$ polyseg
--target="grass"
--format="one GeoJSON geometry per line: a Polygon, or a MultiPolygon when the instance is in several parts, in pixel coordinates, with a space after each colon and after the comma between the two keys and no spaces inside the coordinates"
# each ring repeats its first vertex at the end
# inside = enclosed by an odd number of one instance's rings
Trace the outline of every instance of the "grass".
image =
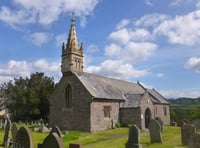
{"type": "MultiPolygon", "coordinates": [[[[65,148],[68,148],[69,143],[77,143],[82,144],[84,148],[108,148],[106,147],[113,148],[124,148],[126,143],[128,139],[128,128],[118,128],[118,129],[102,131],[101,132],[91,133],[75,131],[69,131],[67,135],[66,133],[63,137],[63,143],[65,148]]],[[[186,148],[181,145],[181,139],[180,128],[176,127],[165,126],[164,128],[164,132],[162,133],[163,143],[157,143],[151,144],[150,142],[149,133],[146,131],[141,131],[140,138],[140,142],[143,148],[186,148]]],[[[34,140],[34,147],[37,148],[37,143],[42,143],[45,138],[46,136],[47,138],[48,133],[42,133],[32,132],[32,136],[34,140]]],[[[0,130],[0,143],[2,143],[3,142],[4,130],[0,130]]]]}

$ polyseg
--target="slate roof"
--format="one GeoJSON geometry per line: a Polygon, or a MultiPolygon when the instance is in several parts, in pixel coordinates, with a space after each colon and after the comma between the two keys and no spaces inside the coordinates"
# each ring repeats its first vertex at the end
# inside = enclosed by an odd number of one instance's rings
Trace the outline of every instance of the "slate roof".
{"type": "Polygon", "coordinates": [[[126,102],[122,103],[120,107],[123,108],[138,107],[139,106],[141,101],[144,96],[144,94],[126,94],[124,95],[126,98],[126,102]]]}
{"type": "Polygon", "coordinates": [[[145,90],[135,83],[125,81],[111,78],[109,78],[93,74],[87,73],[84,72],[84,73],[80,75],[77,73],[75,73],[78,78],[90,93],[94,98],[99,99],[111,99],[125,101],[126,99],[124,96],[124,94],[141,94],[145,92],[145,90]]]}
{"type": "Polygon", "coordinates": [[[148,92],[152,98],[152,101],[155,103],[168,104],[170,103],[158,92],[154,89],[147,89],[148,92]]]}
{"type": "Polygon", "coordinates": [[[88,91],[93,97],[95,99],[115,100],[118,101],[127,101],[122,104],[122,108],[124,104],[124,107],[137,107],[142,99],[145,93],[145,91],[147,91],[151,99],[154,103],[165,104],[169,104],[162,95],[157,92],[156,90],[152,89],[145,88],[139,83],[135,83],[122,80],[115,79],[102,76],[88,73],[84,72],[80,74],[80,73],[75,72],[75,74],[88,91]]]}

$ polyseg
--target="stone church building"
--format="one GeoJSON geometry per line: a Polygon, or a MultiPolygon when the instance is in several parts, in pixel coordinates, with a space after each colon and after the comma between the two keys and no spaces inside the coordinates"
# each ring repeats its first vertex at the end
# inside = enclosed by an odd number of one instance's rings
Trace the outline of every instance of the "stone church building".
{"type": "Polygon", "coordinates": [[[160,118],[165,124],[169,124],[170,122],[169,104],[161,94],[154,89],[149,89],[142,86],[139,82],[135,83],[125,81],[106,77],[94,74],[83,72],[83,50],[82,43],[79,47],[76,31],[75,21],[72,16],[71,25],[68,37],[67,43],[62,45],[62,62],[61,66],[62,76],[53,93],[49,99],[50,104],[49,125],[52,126],[57,125],[64,130],[78,130],[92,132],[109,129],[115,126],[115,123],[120,122],[122,126],[127,126],[129,124],[136,124],[141,129],[147,128],[150,119],[160,118]]]}

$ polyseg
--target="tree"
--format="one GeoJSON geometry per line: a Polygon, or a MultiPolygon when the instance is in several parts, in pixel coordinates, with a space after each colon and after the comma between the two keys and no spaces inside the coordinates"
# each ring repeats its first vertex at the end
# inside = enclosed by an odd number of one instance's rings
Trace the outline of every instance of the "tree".
{"type": "Polygon", "coordinates": [[[1,97],[7,98],[7,104],[6,104],[11,114],[11,116],[15,121],[22,120],[34,120],[41,119],[48,120],[49,107],[49,103],[48,99],[53,91],[55,85],[53,80],[54,79],[43,75],[45,74],[44,73],[40,73],[36,72],[38,73],[31,74],[30,78],[23,78],[21,77],[17,79],[16,78],[12,81],[10,81],[1,85],[0,89],[1,93],[1,97]]]}

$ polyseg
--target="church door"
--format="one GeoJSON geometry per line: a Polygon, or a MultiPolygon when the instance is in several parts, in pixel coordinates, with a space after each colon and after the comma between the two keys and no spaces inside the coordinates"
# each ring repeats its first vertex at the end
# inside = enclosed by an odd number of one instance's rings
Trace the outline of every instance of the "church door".
{"type": "Polygon", "coordinates": [[[148,127],[151,117],[151,112],[149,108],[147,108],[145,112],[145,128],[149,128],[148,127]]]}

